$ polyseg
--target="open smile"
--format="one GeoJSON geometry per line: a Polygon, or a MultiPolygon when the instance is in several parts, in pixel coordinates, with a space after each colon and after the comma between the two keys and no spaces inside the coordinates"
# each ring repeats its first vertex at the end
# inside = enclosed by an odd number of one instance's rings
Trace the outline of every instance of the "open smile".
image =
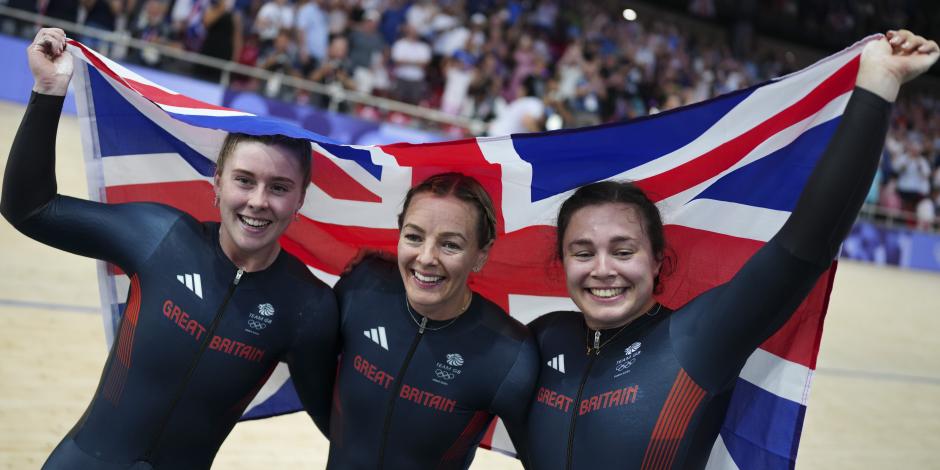
{"type": "Polygon", "coordinates": [[[444,276],[425,274],[420,273],[415,270],[411,270],[412,278],[418,286],[425,289],[429,289],[434,288],[442,284],[446,277],[444,276]]]}
{"type": "Polygon", "coordinates": [[[247,216],[239,214],[237,214],[237,218],[238,218],[242,225],[252,232],[260,232],[265,230],[268,226],[272,224],[272,221],[265,219],[261,219],[247,216]]]}
{"type": "Polygon", "coordinates": [[[623,287],[608,287],[604,288],[585,288],[585,290],[590,296],[602,301],[608,301],[618,299],[623,296],[627,288],[623,287]]]}

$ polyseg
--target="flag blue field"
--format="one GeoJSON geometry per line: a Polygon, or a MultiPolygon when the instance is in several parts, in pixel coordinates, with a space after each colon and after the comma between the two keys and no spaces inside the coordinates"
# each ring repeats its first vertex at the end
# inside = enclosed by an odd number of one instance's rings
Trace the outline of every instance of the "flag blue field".
{"type": "MultiPolygon", "coordinates": [[[[332,284],[358,250],[366,247],[394,251],[397,244],[396,218],[406,191],[414,183],[440,171],[460,171],[480,179],[497,204],[498,236],[485,269],[470,278],[471,287],[525,322],[552,310],[575,308],[566,295],[560,265],[552,259],[555,214],[562,201],[579,185],[602,180],[633,180],[648,192],[663,214],[674,272],[665,278],[661,302],[675,309],[705,290],[725,281],[785,223],[812,169],[836,127],[853,88],[862,44],[872,37],[798,72],[708,101],[632,121],[589,128],[438,143],[347,146],[288,123],[204,103],[168,90],[71,40],[69,49],[79,60],[74,84],[92,197],[103,202],[155,201],[173,205],[203,220],[218,220],[211,184],[217,154],[226,133],[281,134],[312,140],[314,169],[301,216],[280,239],[283,247],[306,263],[313,273],[332,284]]],[[[710,456],[709,469],[780,469],[793,468],[836,263],[787,324],[753,354],[739,377],[723,428],[710,456]]],[[[300,409],[283,363],[250,405],[245,419],[259,418],[300,409]]],[[[120,320],[129,281],[117,268],[100,264],[99,277],[109,340],[120,320]]],[[[488,431],[482,446],[509,453],[513,450],[504,428],[498,423],[488,431]]]]}

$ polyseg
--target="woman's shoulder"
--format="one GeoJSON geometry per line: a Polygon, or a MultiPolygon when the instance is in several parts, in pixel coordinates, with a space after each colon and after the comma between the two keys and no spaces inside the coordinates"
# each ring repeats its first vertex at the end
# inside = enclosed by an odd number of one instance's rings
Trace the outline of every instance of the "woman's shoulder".
{"type": "Polygon", "coordinates": [[[381,289],[385,287],[393,287],[399,290],[402,283],[397,264],[393,259],[389,259],[386,255],[378,253],[369,253],[358,258],[349,266],[336,285],[337,292],[355,289],[381,289]]]}
{"type": "Polygon", "coordinates": [[[583,316],[580,312],[572,311],[554,311],[542,315],[528,323],[528,328],[537,334],[557,328],[570,328],[571,325],[581,325],[583,316]]]}

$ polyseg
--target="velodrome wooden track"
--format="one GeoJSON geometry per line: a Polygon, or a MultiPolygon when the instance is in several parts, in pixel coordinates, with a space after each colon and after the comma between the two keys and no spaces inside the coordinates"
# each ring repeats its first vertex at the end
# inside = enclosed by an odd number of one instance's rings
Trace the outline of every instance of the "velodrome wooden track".
{"type": "MultiPolygon", "coordinates": [[[[940,275],[910,272],[845,262],[840,267],[833,293],[815,381],[812,387],[797,469],[940,469],[940,275]]],[[[4,222],[0,224],[0,435],[0,469],[38,469],[51,449],[79,418],[95,388],[106,354],[102,323],[96,309],[99,303],[94,262],[33,243],[4,222]]],[[[221,450],[213,468],[228,469],[281,468],[323,468],[328,444],[302,413],[238,425],[221,450]]],[[[58,141],[59,192],[87,198],[77,121],[67,116],[60,126],[58,141]]],[[[4,164],[24,107],[0,101],[0,157],[4,164]]],[[[473,469],[500,469],[521,468],[514,460],[483,450],[478,452],[473,469]]]]}

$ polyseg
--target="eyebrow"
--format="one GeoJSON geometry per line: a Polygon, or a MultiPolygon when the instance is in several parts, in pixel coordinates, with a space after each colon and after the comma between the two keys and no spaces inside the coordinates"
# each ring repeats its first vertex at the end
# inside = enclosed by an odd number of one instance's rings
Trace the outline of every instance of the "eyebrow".
{"type": "MultiPolygon", "coordinates": [[[[278,176],[272,177],[272,181],[277,182],[288,183],[292,185],[298,184],[292,179],[288,177],[278,176]]],[[[242,169],[237,168],[233,168],[232,171],[233,173],[237,173],[253,177],[256,177],[257,175],[250,171],[242,169]]]]}
{"type": "MultiPolygon", "coordinates": [[[[590,245],[595,245],[592,241],[586,238],[579,239],[573,240],[567,244],[567,246],[590,245]]],[[[628,236],[616,236],[608,240],[612,243],[633,242],[637,240],[633,238],[628,236]]]]}
{"type": "MultiPolygon", "coordinates": [[[[462,239],[466,241],[467,237],[462,234],[458,232],[444,232],[440,234],[440,238],[447,237],[457,237],[462,239]]],[[[414,224],[407,223],[403,225],[402,230],[408,228],[412,229],[421,233],[426,233],[426,231],[420,227],[414,224]]]]}

